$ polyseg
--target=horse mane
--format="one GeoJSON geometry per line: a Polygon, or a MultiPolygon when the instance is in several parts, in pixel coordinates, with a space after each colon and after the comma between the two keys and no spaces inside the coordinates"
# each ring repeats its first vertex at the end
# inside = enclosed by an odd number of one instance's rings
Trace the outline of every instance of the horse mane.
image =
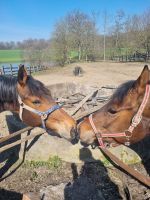
{"type": "MultiPolygon", "coordinates": [[[[3,106],[5,102],[6,103],[13,103],[15,105],[19,104],[18,103],[18,99],[17,84],[17,77],[9,76],[0,75],[0,106],[3,106]]],[[[44,86],[44,84],[39,81],[34,79],[32,76],[28,76],[27,83],[27,85],[32,95],[38,96],[39,97],[43,96],[47,96],[51,97],[50,91],[44,86]]]]}
{"type": "Polygon", "coordinates": [[[128,81],[120,85],[112,96],[111,99],[113,101],[115,101],[119,103],[123,103],[122,102],[125,97],[129,92],[130,91],[133,89],[135,89],[136,83],[136,81],[135,80],[132,80],[128,81]]]}
{"type": "Polygon", "coordinates": [[[4,103],[12,103],[16,105],[17,103],[17,89],[16,91],[17,78],[15,77],[10,76],[6,76],[0,75],[0,103],[2,107],[4,103]]]}

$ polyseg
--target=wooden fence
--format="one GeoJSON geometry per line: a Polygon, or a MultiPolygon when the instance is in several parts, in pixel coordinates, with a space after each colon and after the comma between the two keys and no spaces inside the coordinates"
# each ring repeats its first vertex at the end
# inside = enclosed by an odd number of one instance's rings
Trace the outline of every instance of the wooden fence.
{"type": "Polygon", "coordinates": [[[143,61],[145,62],[150,60],[150,54],[145,53],[141,53],[137,51],[133,54],[129,55],[112,56],[110,59],[111,60],[119,62],[143,62],[143,61]]]}
{"type": "MultiPolygon", "coordinates": [[[[0,69],[0,74],[5,75],[10,75],[17,76],[19,68],[19,66],[14,66],[10,64],[10,66],[2,66],[0,69]]],[[[43,71],[48,69],[48,67],[41,65],[37,65],[39,66],[27,66],[26,68],[29,74],[40,71],[43,71]]]]}

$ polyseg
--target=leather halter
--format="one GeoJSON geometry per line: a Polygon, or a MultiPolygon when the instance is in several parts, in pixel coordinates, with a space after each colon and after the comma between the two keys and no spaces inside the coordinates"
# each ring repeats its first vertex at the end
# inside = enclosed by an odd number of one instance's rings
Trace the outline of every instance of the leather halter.
{"type": "Polygon", "coordinates": [[[145,107],[149,98],[150,92],[150,85],[147,84],[146,87],[145,94],[142,102],[137,112],[132,119],[131,125],[130,125],[128,129],[123,132],[119,133],[103,133],[98,131],[93,121],[93,118],[92,113],[89,117],[89,121],[92,128],[97,138],[100,145],[100,147],[104,148],[106,147],[103,141],[103,137],[112,137],[110,138],[117,137],[126,137],[126,140],[125,145],[128,146],[130,145],[130,138],[132,137],[132,133],[135,127],[137,127],[137,125],[141,122],[142,118],[142,114],[145,107]]]}
{"type": "Polygon", "coordinates": [[[42,125],[42,126],[45,130],[46,128],[45,122],[49,115],[56,110],[61,108],[62,106],[63,105],[59,105],[57,104],[53,106],[47,110],[43,112],[41,111],[39,111],[23,103],[23,102],[20,96],[18,94],[18,101],[20,106],[19,111],[19,115],[21,120],[22,120],[23,110],[25,109],[40,116],[41,117],[42,125]]]}

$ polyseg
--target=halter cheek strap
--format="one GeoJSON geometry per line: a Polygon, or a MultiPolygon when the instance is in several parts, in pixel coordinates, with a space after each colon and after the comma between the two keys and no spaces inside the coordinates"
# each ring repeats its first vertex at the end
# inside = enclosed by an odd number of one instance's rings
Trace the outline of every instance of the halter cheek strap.
{"type": "Polygon", "coordinates": [[[42,112],[43,111],[39,111],[35,109],[34,109],[31,107],[23,103],[23,102],[20,96],[18,94],[18,101],[20,106],[19,113],[20,118],[22,121],[23,110],[25,109],[31,112],[40,116],[41,117],[42,125],[42,126],[45,130],[46,128],[45,122],[49,115],[56,110],[61,108],[62,106],[63,105],[59,105],[57,104],[50,108],[46,111],[42,112]]]}
{"type": "Polygon", "coordinates": [[[131,125],[130,125],[128,129],[123,132],[117,133],[108,133],[104,134],[104,133],[98,131],[93,121],[93,118],[92,113],[89,117],[89,121],[94,133],[95,133],[96,136],[99,142],[100,146],[104,148],[105,146],[104,142],[103,141],[103,137],[111,137],[109,138],[118,137],[126,137],[126,140],[125,145],[129,146],[130,144],[130,138],[132,137],[132,133],[135,127],[137,127],[137,125],[141,122],[142,118],[142,114],[147,103],[150,95],[150,85],[147,84],[146,87],[145,94],[142,102],[137,112],[132,119],[131,125]]]}

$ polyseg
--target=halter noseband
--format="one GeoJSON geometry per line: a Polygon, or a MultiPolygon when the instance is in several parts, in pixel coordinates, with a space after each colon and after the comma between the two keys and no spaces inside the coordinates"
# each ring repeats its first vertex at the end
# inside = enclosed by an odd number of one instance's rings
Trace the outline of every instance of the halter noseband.
{"type": "Polygon", "coordinates": [[[39,111],[23,103],[23,102],[20,96],[18,94],[18,101],[20,106],[19,111],[19,115],[21,120],[22,120],[23,110],[24,109],[25,109],[40,116],[41,117],[42,125],[42,126],[45,130],[46,128],[45,122],[49,115],[56,110],[61,108],[62,106],[63,105],[59,105],[57,104],[53,106],[47,110],[43,112],[41,111],[39,111]]]}
{"type": "Polygon", "coordinates": [[[142,114],[145,107],[149,98],[150,92],[150,85],[147,84],[146,87],[145,94],[142,102],[137,112],[132,119],[131,125],[130,125],[128,129],[121,133],[107,133],[109,134],[105,133],[105,134],[101,132],[98,131],[93,121],[93,118],[92,113],[89,117],[89,121],[92,128],[97,138],[100,145],[100,147],[105,148],[105,145],[103,141],[103,137],[108,137],[106,138],[111,137],[109,138],[118,137],[126,137],[126,140],[125,145],[128,146],[130,145],[130,138],[132,137],[132,133],[135,127],[137,127],[137,125],[141,122],[142,118],[142,114]]]}

